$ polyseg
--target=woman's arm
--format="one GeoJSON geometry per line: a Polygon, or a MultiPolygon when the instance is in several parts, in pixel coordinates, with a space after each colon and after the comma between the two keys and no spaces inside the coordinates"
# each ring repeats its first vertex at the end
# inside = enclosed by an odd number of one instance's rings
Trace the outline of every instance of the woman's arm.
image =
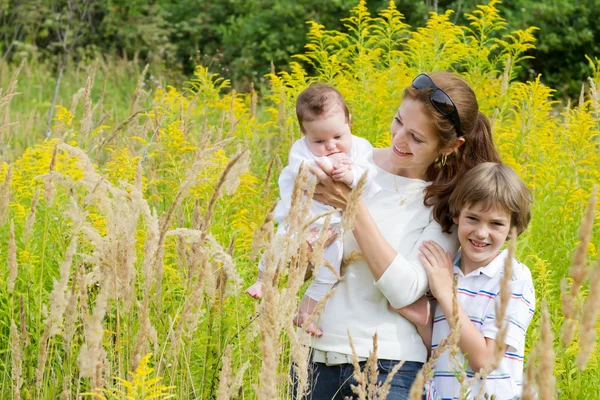
{"type": "MultiPolygon", "coordinates": [[[[434,240],[443,244],[447,251],[455,252],[457,248],[456,237],[442,233],[440,225],[433,221],[425,228],[415,242],[415,246],[407,256],[398,253],[387,241],[377,226],[364,202],[360,199],[357,209],[353,233],[356,240],[375,280],[376,285],[394,308],[401,308],[414,302],[423,295],[427,289],[427,275],[418,257],[418,245],[425,240],[434,240]]],[[[315,199],[345,211],[348,202],[350,190],[346,185],[332,180],[326,173],[328,171],[324,165],[317,163],[321,168],[310,168],[320,181],[316,189],[315,199]]]]}
{"type": "MultiPolygon", "coordinates": [[[[398,253],[390,246],[381,233],[364,202],[361,198],[358,205],[355,219],[353,232],[356,240],[375,280],[379,280],[398,253]]],[[[318,177],[319,183],[315,191],[314,198],[324,203],[345,211],[348,204],[351,189],[343,183],[334,181],[328,176],[326,172],[330,172],[327,167],[317,160],[317,165],[322,168],[310,167],[310,171],[318,177]]]]}

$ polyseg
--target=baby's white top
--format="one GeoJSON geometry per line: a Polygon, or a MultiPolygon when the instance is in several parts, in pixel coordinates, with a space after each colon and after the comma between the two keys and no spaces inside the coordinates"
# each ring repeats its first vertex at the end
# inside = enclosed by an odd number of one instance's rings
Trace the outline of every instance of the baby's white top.
{"type": "MultiPolygon", "coordinates": [[[[317,159],[329,164],[329,159],[325,156],[316,156],[309,148],[304,137],[295,142],[292,147],[289,155],[288,164],[282,171],[278,180],[280,193],[280,200],[275,210],[274,219],[280,224],[288,214],[290,209],[294,183],[302,163],[309,165],[314,163],[317,159]]],[[[352,147],[347,155],[353,162],[351,171],[354,177],[350,187],[355,187],[364,172],[368,172],[367,182],[372,182],[377,170],[372,161],[373,148],[368,140],[352,135],[352,147]]],[[[312,211],[315,215],[329,210],[330,208],[322,203],[316,202],[312,202],[320,204],[312,211]]],[[[369,184],[368,185],[363,195],[371,195],[378,189],[369,184]]],[[[342,215],[333,215],[331,223],[337,223],[342,215]]]]}

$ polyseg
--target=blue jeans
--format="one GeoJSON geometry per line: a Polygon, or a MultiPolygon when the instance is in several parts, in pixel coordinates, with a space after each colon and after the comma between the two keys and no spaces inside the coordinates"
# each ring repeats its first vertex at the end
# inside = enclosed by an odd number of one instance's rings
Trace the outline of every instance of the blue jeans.
{"type": "MultiPolygon", "coordinates": [[[[352,392],[351,385],[356,385],[357,383],[353,376],[354,372],[354,368],[352,364],[345,364],[334,366],[327,366],[322,363],[309,362],[308,391],[304,398],[308,400],[320,400],[343,399],[347,397],[354,398],[357,396],[352,392]]],[[[421,368],[423,363],[411,361],[406,361],[397,373],[392,378],[390,390],[386,399],[395,400],[408,400],[409,392],[418,372],[421,368]]],[[[378,360],[378,373],[377,381],[383,383],[386,379],[388,374],[399,361],[391,360],[378,360]]],[[[292,377],[294,384],[293,399],[299,400],[296,395],[296,378],[292,372],[292,377]]],[[[361,369],[365,367],[366,362],[360,362],[361,369]]]]}

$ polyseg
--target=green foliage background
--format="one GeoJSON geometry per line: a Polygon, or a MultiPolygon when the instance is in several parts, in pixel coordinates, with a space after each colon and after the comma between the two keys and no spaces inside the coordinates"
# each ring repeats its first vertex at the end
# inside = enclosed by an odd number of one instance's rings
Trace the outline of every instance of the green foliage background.
{"type": "MultiPolygon", "coordinates": [[[[0,53],[4,59],[17,60],[25,56],[47,58],[61,52],[62,31],[69,28],[71,37],[67,40],[74,43],[71,56],[78,60],[111,54],[160,64],[189,75],[196,64],[208,65],[212,71],[233,80],[234,87],[247,89],[249,82],[261,83],[272,62],[278,70],[287,68],[290,55],[302,52],[308,27],[304,21],[311,20],[321,23],[328,29],[345,30],[340,20],[349,16],[348,10],[357,4],[357,0],[336,0],[330,1],[308,0],[297,1],[281,0],[184,0],[178,1],[158,0],[151,2],[136,0],[1,0],[0,5],[0,53]]],[[[539,26],[537,49],[530,52],[534,58],[525,64],[520,80],[531,79],[541,73],[542,81],[557,89],[559,96],[578,97],[582,80],[592,72],[582,55],[593,57],[600,55],[600,0],[513,0],[499,6],[511,29],[523,29],[530,26],[539,26]]],[[[395,4],[405,17],[408,24],[414,27],[424,26],[431,11],[455,10],[452,20],[456,23],[466,23],[465,14],[474,11],[478,0],[433,1],[429,0],[396,0],[395,4]]],[[[371,13],[384,8],[388,3],[383,0],[370,0],[366,3],[371,13]]]]}

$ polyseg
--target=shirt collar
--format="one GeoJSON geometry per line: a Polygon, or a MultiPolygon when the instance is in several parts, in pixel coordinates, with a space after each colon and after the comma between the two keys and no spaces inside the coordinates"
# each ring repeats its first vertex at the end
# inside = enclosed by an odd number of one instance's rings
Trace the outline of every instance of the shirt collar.
{"type": "MultiPolygon", "coordinates": [[[[504,270],[504,266],[506,259],[508,256],[508,250],[506,249],[499,253],[490,263],[473,271],[469,275],[478,275],[483,274],[491,278],[495,277],[504,270]]],[[[461,251],[459,250],[456,255],[454,261],[454,268],[453,266],[454,273],[459,273],[464,276],[460,268],[460,261],[462,257],[461,251]]]]}

